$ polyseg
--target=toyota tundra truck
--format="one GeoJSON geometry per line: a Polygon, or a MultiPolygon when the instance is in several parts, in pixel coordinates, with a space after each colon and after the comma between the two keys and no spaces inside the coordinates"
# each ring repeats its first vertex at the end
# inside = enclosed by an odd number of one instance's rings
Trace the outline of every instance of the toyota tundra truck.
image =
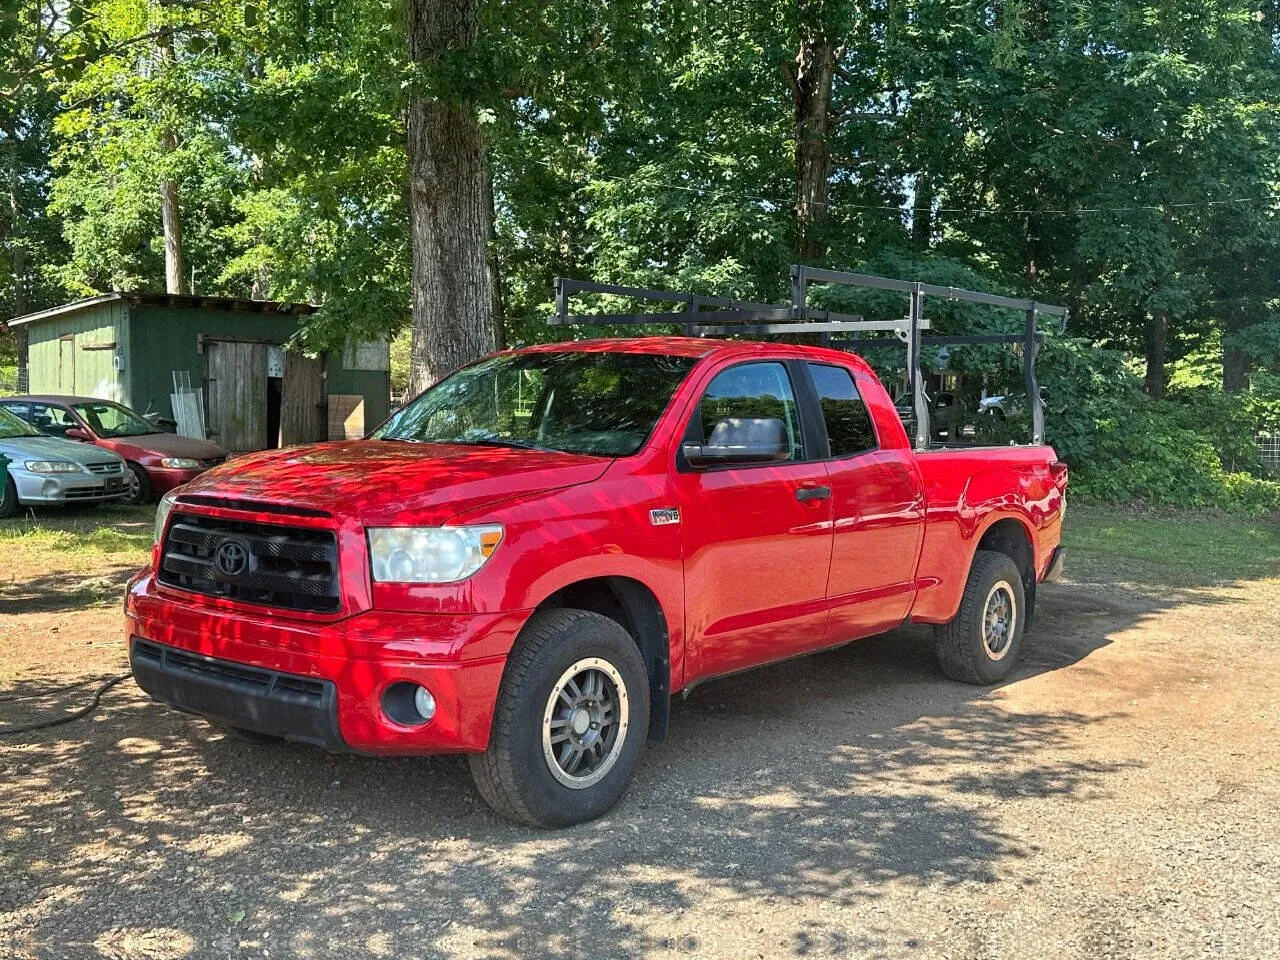
{"type": "Polygon", "coordinates": [[[915,451],[890,397],[867,363],[847,351],[789,344],[677,337],[644,337],[541,345],[494,354],[447,376],[362,439],[263,452],[218,466],[164,497],[157,512],[153,560],[127,586],[126,619],[132,674],[151,697],[251,738],[283,738],[332,750],[384,755],[467,754],[479,793],[497,812],[528,825],[563,826],[597,817],[618,801],[638,767],[645,743],[664,738],[673,697],[709,679],[847,643],[912,622],[934,625],[940,670],[955,681],[992,685],[1010,673],[1032,620],[1039,583],[1058,576],[1067,470],[1047,445],[915,451]]]}

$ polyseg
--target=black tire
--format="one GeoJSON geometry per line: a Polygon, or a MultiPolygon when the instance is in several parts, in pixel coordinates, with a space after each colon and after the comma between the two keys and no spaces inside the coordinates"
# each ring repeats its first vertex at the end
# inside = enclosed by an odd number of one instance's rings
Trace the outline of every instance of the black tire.
{"type": "Polygon", "coordinates": [[[2,472],[2,482],[0,482],[0,519],[6,519],[15,516],[20,508],[15,484],[7,469],[0,465],[0,472],[2,472]]]}
{"type": "Polygon", "coordinates": [[[551,609],[533,614],[510,653],[503,676],[487,752],[468,757],[473,778],[480,795],[498,814],[520,823],[547,828],[564,827],[594,819],[609,810],[623,796],[637,767],[647,736],[649,716],[649,683],[645,664],[634,640],[617,622],[598,614],[576,609],[551,609]],[[566,786],[551,769],[554,760],[544,753],[544,721],[552,709],[552,699],[566,673],[584,660],[604,662],[621,679],[621,688],[613,691],[619,705],[617,731],[608,755],[602,755],[600,780],[584,787],[566,786]]]}
{"type": "Polygon", "coordinates": [[[152,499],[152,490],[150,481],[144,469],[140,466],[131,462],[126,464],[126,480],[129,493],[123,498],[119,502],[129,505],[144,505],[152,499]]]}
{"type": "Polygon", "coordinates": [[[1023,637],[1027,607],[1024,588],[1019,569],[1014,560],[1002,552],[978,551],[975,556],[957,614],[953,620],[935,628],[937,656],[943,673],[953,680],[982,685],[994,684],[1007,676],[1017,661],[1023,637]],[[1001,601],[1011,597],[1013,607],[1002,630],[993,622],[993,641],[989,644],[986,638],[988,603],[993,602],[993,619],[998,622],[1001,601]]]}

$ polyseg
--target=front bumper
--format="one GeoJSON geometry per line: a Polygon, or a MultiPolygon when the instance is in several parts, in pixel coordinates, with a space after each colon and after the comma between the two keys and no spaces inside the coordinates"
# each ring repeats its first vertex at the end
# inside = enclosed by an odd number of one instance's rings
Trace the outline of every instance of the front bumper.
{"type": "Polygon", "coordinates": [[[136,638],[130,639],[129,655],[132,672],[139,686],[154,699],[182,710],[239,727],[319,746],[333,752],[346,749],[338,728],[336,685],[331,681],[309,679],[188,653],[177,648],[136,638]]]}
{"type": "Polygon", "coordinates": [[[87,472],[58,474],[38,474],[10,465],[9,472],[14,482],[19,502],[23,504],[57,504],[107,501],[119,499],[128,493],[124,474],[96,475],[87,472]]]}
{"type": "Polygon", "coordinates": [[[186,469],[176,469],[147,466],[145,470],[153,493],[158,496],[193,480],[208,470],[208,466],[186,469]]]}
{"type": "Polygon", "coordinates": [[[159,701],[230,724],[339,750],[406,755],[482,751],[486,748],[506,656],[530,611],[498,614],[416,614],[369,611],[341,618],[297,617],[284,611],[192,595],[158,585],[148,570],[131,581],[126,598],[126,627],[135,677],[141,687],[159,701]],[[430,722],[411,727],[391,720],[383,710],[382,696],[391,685],[405,681],[424,685],[436,700],[436,714],[430,722]],[[327,683],[332,689],[332,728],[311,710],[300,716],[292,700],[280,705],[277,694],[297,682],[327,683]],[[146,643],[163,646],[162,656],[148,655],[146,643]],[[259,692],[246,699],[249,683],[259,692]]]}

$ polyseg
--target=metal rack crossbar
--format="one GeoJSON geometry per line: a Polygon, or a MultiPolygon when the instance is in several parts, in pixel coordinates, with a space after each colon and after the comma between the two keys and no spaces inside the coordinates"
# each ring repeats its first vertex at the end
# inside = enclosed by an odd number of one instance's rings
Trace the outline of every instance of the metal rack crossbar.
{"type": "Polygon", "coordinates": [[[790,304],[769,304],[673,291],[555,278],[555,311],[548,321],[551,325],[628,325],[679,324],[687,336],[818,334],[823,345],[839,349],[862,346],[901,346],[907,350],[906,364],[915,417],[915,449],[928,450],[930,432],[928,404],[919,363],[922,347],[981,344],[1022,344],[1025,386],[1032,415],[1032,443],[1044,442],[1043,402],[1035,373],[1035,357],[1046,336],[1039,329],[1040,316],[1059,318],[1057,333],[1065,333],[1067,309],[1063,306],[940,285],[831,270],[795,264],[790,271],[790,304]],[[926,296],[1015,310],[1024,313],[1023,331],[1018,334],[997,334],[924,336],[921,332],[931,327],[923,312],[926,296]],[[868,320],[864,317],[808,306],[808,295],[811,284],[832,284],[907,293],[910,305],[907,318],[892,320],[868,320]],[[631,299],[680,304],[681,310],[606,314],[570,314],[570,301],[575,294],[609,294],[631,299]],[[897,339],[856,336],[833,338],[832,334],[860,333],[892,332],[897,339]]]}

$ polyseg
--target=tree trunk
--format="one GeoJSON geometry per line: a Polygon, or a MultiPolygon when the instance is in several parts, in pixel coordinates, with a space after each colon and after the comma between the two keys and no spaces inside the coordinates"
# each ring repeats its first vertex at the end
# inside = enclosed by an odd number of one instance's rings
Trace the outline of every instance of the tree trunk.
{"type": "MultiPolygon", "coordinates": [[[[183,295],[188,292],[182,230],[179,185],[174,180],[166,179],[160,183],[161,209],[165,257],[166,293],[183,295]]],[[[172,29],[164,29],[159,40],[159,54],[167,69],[172,68],[176,60],[176,54],[172,29]]],[[[167,129],[162,137],[165,153],[174,153],[178,149],[179,141],[177,132],[167,129]]]]}
{"type": "Polygon", "coordinates": [[[488,275],[492,321],[492,343],[494,349],[504,349],[507,345],[507,334],[505,326],[505,309],[501,273],[501,265],[497,249],[496,212],[491,165],[485,164],[485,183],[486,195],[489,212],[489,230],[486,247],[486,264],[488,275]]]}
{"type": "Polygon", "coordinates": [[[166,292],[172,294],[184,294],[188,292],[182,233],[179,184],[171,180],[164,180],[160,187],[162,220],[164,239],[166,292]]]}
{"type": "MultiPolygon", "coordinates": [[[[8,199],[9,215],[5,240],[11,249],[10,265],[12,273],[12,290],[11,317],[20,317],[28,312],[28,306],[25,251],[20,234],[21,204],[17,148],[16,120],[11,116],[5,130],[6,142],[10,150],[10,158],[8,166],[8,199]]],[[[28,378],[28,330],[26,325],[11,328],[0,322],[0,327],[7,328],[14,339],[16,356],[17,390],[25,393],[29,387],[28,378]]]]}
{"type": "Polygon", "coordinates": [[[1224,347],[1223,358],[1223,390],[1229,393],[1238,393],[1245,388],[1249,366],[1249,359],[1247,354],[1230,346],[1232,335],[1247,327],[1250,322],[1250,308],[1243,304],[1235,313],[1235,320],[1229,315],[1226,326],[1226,340],[1228,345],[1224,347]]]}
{"type": "Polygon", "coordinates": [[[1146,357],[1147,363],[1145,388],[1148,395],[1155,399],[1164,398],[1166,385],[1165,362],[1167,346],[1168,316],[1167,311],[1159,310],[1152,312],[1148,318],[1146,342],[1146,357]]]}
{"type": "Polygon", "coordinates": [[[931,179],[926,174],[917,174],[915,188],[911,227],[912,241],[917,248],[926,250],[930,247],[933,233],[933,213],[932,208],[935,196],[931,179]]]}
{"type": "MultiPolygon", "coordinates": [[[[466,105],[413,96],[407,110],[407,145],[412,254],[411,393],[424,389],[455,368],[481,356],[492,347],[490,271],[485,255],[492,221],[487,186],[487,160],[481,130],[474,111],[466,105]]],[[[468,47],[476,40],[479,0],[408,0],[408,43],[410,60],[429,71],[436,60],[450,50],[468,47]]]]}
{"type": "Polygon", "coordinates": [[[793,67],[789,65],[786,76],[793,96],[795,123],[796,213],[797,223],[796,254],[800,260],[810,262],[822,259],[826,252],[822,231],[829,217],[831,155],[830,147],[831,103],[835,64],[835,45],[823,36],[808,36],[803,39],[793,67]]]}

